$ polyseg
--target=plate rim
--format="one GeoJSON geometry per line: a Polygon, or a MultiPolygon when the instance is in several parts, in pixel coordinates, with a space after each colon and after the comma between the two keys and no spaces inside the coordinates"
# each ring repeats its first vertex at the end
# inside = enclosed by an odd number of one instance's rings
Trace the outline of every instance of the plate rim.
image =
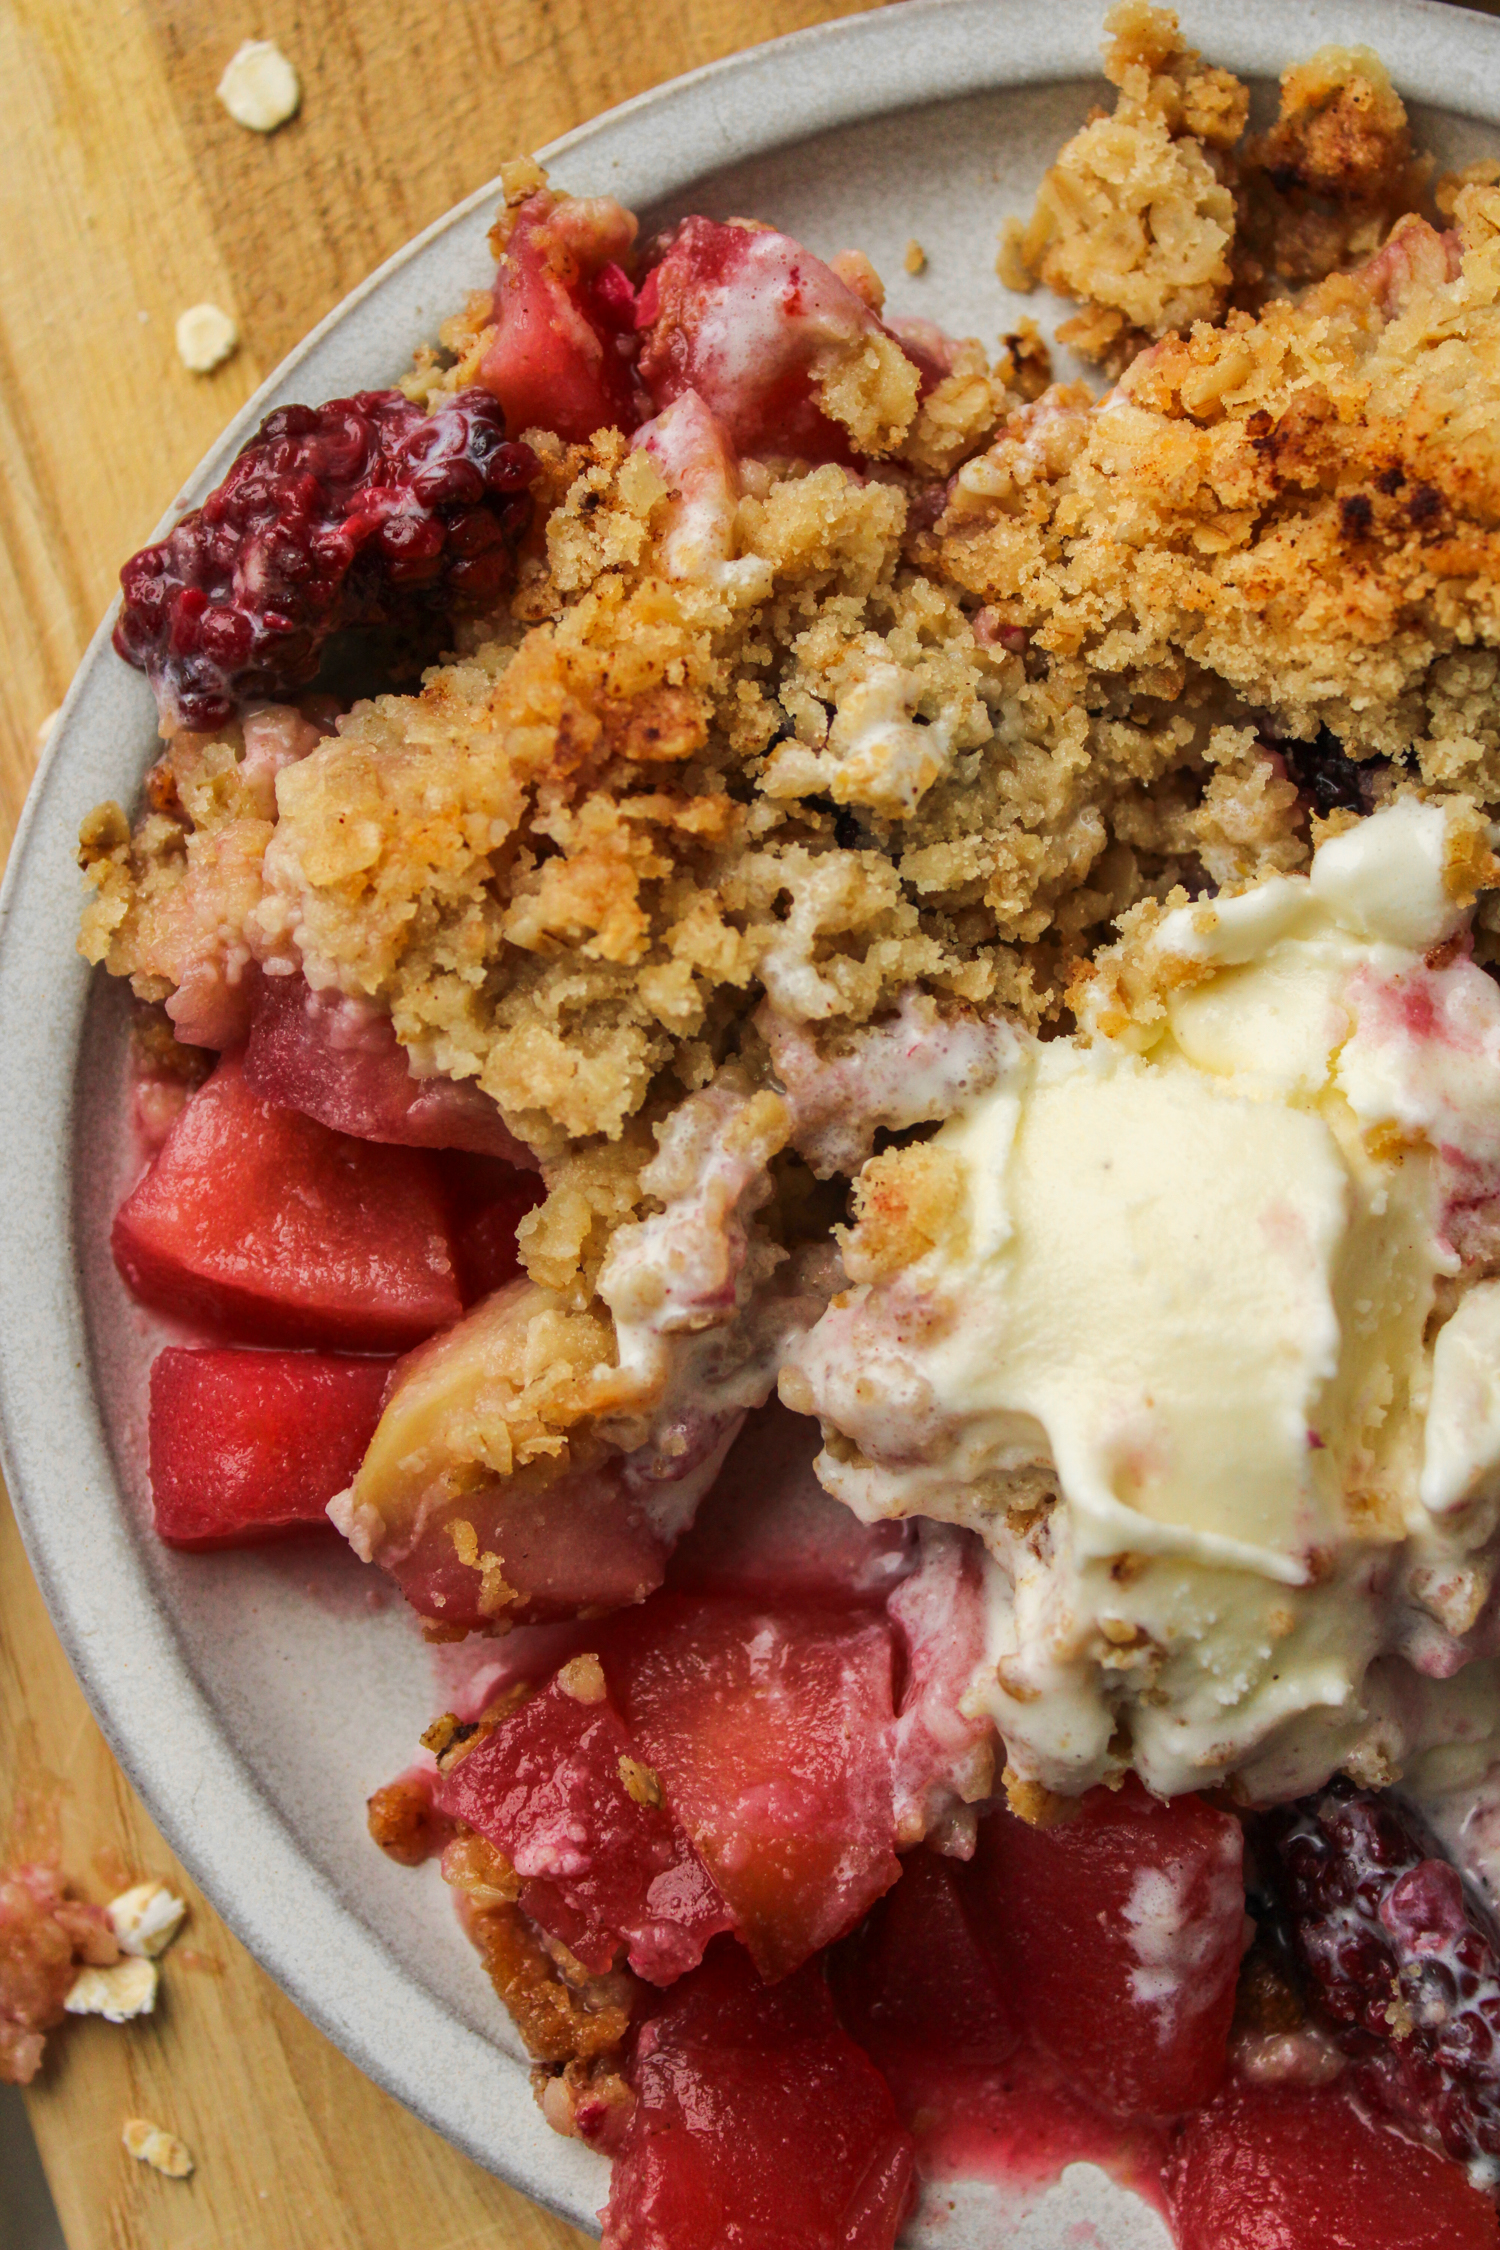
{"type": "MultiPolygon", "coordinates": [[[[76,1104],[85,1017],[95,976],[56,933],[76,929],[76,893],[58,900],[57,845],[72,858],[69,787],[95,763],[107,766],[112,736],[150,734],[145,684],[120,669],[109,648],[118,595],[88,645],[48,741],[19,820],[0,896],[0,1052],[30,1066],[13,1072],[0,1148],[0,1460],[25,1547],[55,1627],[105,1738],[167,1842],[256,1961],[354,2064],[468,2156],[574,2223],[593,2230],[602,2163],[547,2129],[532,2101],[524,2065],[451,2016],[347,1910],[225,1736],[137,1559],[96,1396],[74,1225],[76,1104]],[[81,1571],[64,1511],[80,1490],[97,1533],[81,1571]],[[296,1896],[291,1916],[274,1912],[274,1896],[290,1875],[296,1896]],[[78,1449],[58,1463],[58,1413],[78,1449]],[[241,1829],[249,1820],[259,1840],[247,1874],[241,1829]]],[[[887,5],[768,40],[649,89],[557,138],[537,154],[560,174],[606,193],[601,174],[623,169],[622,200],[654,201],[713,171],[866,120],[966,95],[1095,77],[1103,8],[1088,0],[889,0],[887,5]],[[657,139],[654,191],[632,182],[652,135],[657,139]],[[849,50],[837,72],[816,68],[832,49],[849,50]]],[[[1500,19],[1438,0],[1263,0],[1254,12],[1184,0],[1184,30],[1219,63],[1262,77],[1332,37],[1376,45],[1406,98],[1500,124],[1500,19]]],[[[183,485],[153,537],[204,496],[261,417],[291,397],[301,370],[360,313],[490,207],[501,192],[492,179],[414,236],[329,311],[265,378],[183,485]]]]}

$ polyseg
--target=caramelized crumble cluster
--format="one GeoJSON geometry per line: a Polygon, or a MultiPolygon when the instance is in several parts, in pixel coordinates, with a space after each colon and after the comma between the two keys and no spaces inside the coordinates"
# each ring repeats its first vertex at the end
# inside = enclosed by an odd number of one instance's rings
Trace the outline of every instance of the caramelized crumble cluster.
{"type": "Polygon", "coordinates": [[[1265,135],[1246,135],[1250,91],[1223,68],[1209,67],[1179,39],[1176,17],[1141,0],[1122,0],[1109,14],[1105,74],[1120,91],[1113,114],[1096,111],[1045,175],[1030,221],[1011,220],[1003,230],[999,270],[1008,287],[1024,291],[1040,282],[1085,308],[1057,330],[1059,341],[1118,375],[1146,343],[1199,322],[1218,323],[1229,306],[1258,311],[1268,298],[1372,256],[1398,218],[1420,210],[1431,161],[1414,156],[1406,114],[1380,58],[1367,48],[1326,47],[1283,75],[1279,118],[1265,135]]]}

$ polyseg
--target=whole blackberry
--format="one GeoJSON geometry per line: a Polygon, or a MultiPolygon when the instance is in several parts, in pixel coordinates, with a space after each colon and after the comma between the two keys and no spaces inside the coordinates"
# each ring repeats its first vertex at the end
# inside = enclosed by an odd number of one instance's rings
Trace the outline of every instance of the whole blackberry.
{"type": "Polygon", "coordinates": [[[367,392],[317,407],[291,406],[272,414],[239,454],[221,484],[161,542],[134,555],[121,573],[124,601],[113,639],[118,653],[148,675],[168,725],[205,729],[226,723],[250,696],[282,694],[311,680],[328,636],[343,626],[386,626],[422,637],[451,609],[481,610],[504,592],[514,576],[514,552],[531,516],[527,487],[537,465],[528,447],[508,441],[502,410],[488,392],[472,388],[428,413],[395,391],[367,392]]]}
{"type": "Polygon", "coordinates": [[[1260,1845],[1278,1869],[1281,1898],[1300,1965],[1337,2041],[1351,2058],[1350,2082],[1371,2106],[1459,2161],[1500,2157],[1500,1954],[1494,1930],[1451,1864],[1436,1855],[1413,1814],[1389,1799],[1339,1785],[1318,1798],[1264,1818],[1260,1845]]]}

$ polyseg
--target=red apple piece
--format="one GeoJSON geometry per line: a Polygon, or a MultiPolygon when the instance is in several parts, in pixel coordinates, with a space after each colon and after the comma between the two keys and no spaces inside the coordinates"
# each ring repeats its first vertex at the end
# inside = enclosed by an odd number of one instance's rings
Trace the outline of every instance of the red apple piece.
{"type": "Polygon", "coordinates": [[[605,1668],[641,1754],[659,1777],[667,1802],[701,1854],[763,1976],[780,1977],[847,1931],[896,1878],[891,1771],[891,1636],[884,1621],[810,1608],[664,1595],[616,1621],[603,1646],[605,1668]]]}
{"type": "Polygon", "coordinates": [[[116,1263],[132,1293],[150,1306],[242,1341],[402,1351],[455,1320],[462,1310],[441,1176],[425,1153],[350,1139],[294,1112],[260,1100],[248,1089],[239,1058],[227,1056],[185,1106],[150,1169],[119,1209],[111,1237],[116,1263]]]}
{"type": "Polygon", "coordinates": [[[246,1545],[312,1525],[327,1527],[326,1504],[351,1482],[375,1427],[392,1361],[301,1352],[167,1348],[153,1362],[150,1379],[149,1455],[156,1530],[172,1546],[201,1549],[246,1545]]]}
{"type": "Polygon", "coordinates": [[[244,1058],[245,1083],[260,1099],[302,1112],[338,1132],[381,1143],[469,1151],[535,1170],[531,1153],[509,1133],[494,1102],[471,1080],[415,1077],[388,1014],[356,1005],[339,994],[314,994],[300,977],[262,978],[244,1058]]]}
{"type": "Polygon", "coordinates": [[[887,2053],[938,2054],[955,2062],[981,2066],[1002,2062],[1015,2050],[1020,2034],[1015,2001],[1002,1962],[1005,1933],[990,1926],[973,1866],[920,1847],[904,1857],[900,1880],[876,1905],[859,1929],[830,1956],[830,1976],[844,2022],[856,2038],[880,2060],[887,2053]]]}
{"type": "Polygon", "coordinates": [[[467,1630],[557,1620],[639,1601],[661,1581],[670,1539],[651,1509],[655,1489],[633,1490],[620,1459],[596,1434],[592,1419],[611,1383],[609,1331],[594,1315],[569,1313],[557,1298],[518,1279],[486,1299],[453,1328],[410,1356],[398,1371],[386,1407],[338,1522],[360,1554],[390,1570],[417,1611],[437,1622],[467,1630]]]}
{"type": "Polygon", "coordinates": [[[604,2225],[604,2250],[839,2250],[891,2250],[910,2198],[914,2151],[879,2072],[837,2023],[820,1967],[812,1962],[783,1982],[768,1988],[733,1941],[720,1940],[700,1968],[672,1988],[658,2014],[642,2026],[629,2070],[637,2101],[617,2156],[604,2225]]]}
{"type": "Polygon", "coordinates": [[[1235,2083],[1187,2122],[1169,2181],[1180,2250],[1497,2250],[1500,2228],[1493,2199],[1472,2187],[1462,2167],[1360,2116],[1339,2085],[1319,2089],[1235,2083]]]}
{"type": "Polygon", "coordinates": [[[596,1973],[611,1968],[623,1943],[635,1972],[663,1985],[696,1966],[709,1939],[730,1927],[729,1912],[696,1852],[662,1801],[657,1780],[641,1758],[607,1691],[597,1659],[584,1654],[464,1755],[438,1785],[439,1810],[477,1830],[501,1851],[524,1880],[520,1903],[530,1916],[596,1973]]]}
{"type": "Polygon", "coordinates": [[[1245,1927],[1241,1831],[1237,1821],[1189,1795],[1160,1803],[1132,1775],[1118,1791],[1091,1790],[1073,1817],[1049,1828],[1034,1827],[1001,1809],[981,1823],[978,1861],[980,1886],[1015,1975],[1015,1991],[1025,2027],[1080,2092],[1116,2115],[1166,2117],[1196,2108],[1211,2097],[1222,2078],[1245,1927]]]}

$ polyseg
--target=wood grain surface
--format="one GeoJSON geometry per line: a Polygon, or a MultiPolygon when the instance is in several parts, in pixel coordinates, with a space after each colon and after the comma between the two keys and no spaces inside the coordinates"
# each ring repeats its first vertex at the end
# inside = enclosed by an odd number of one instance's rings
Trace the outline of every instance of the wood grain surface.
{"type": "MultiPolygon", "coordinates": [[[[756,41],[851,11],[843,0],[549,0],[304,0],[0,0],[0,853],[9,843],[43,729],[111,595],[121,560],[146,537],[209,442],[287,348],[372,267],[518,152],[655,83],[756,41]],[[234,126],[213,96],[222,65],[245,37],[275,37],[302,72],[303,112],[269,140],[234,126]],[[243,347],[211,377],[187,375],[173,350],[177,312],[207,298],[236,315],[243,347]]],[[[159,2014],[144,2026],[68,2025],[27,2102],[71,2250],[559,2250],[584,2239],[468,2163],[348,2065],[259,1971],[172,1860],[101,1739],[52,1631],[0,1491],[0,1853],[38,1823],[60,1820],[65,1862],[96,1897],[143,1873],[168,1877],[191,1901],[193,1919],[166,1963],[159,2014]],[[180,2132],[198,2159],[190,2182],[164,2180],[124,2154],[120,2126],[138,2113],[180,2132]]]]}
{"type": "MultiPolygon", "coordinates": [[[[854,10],[840,0],[418,0],[264,0],[0,0],[0,853],[9,844],[43,729],[112,593],[121,561],[144,540],[207,445],[289,346],[380,261],[517,153],[668,77],[758,41],[854,10]],[[274,37],[300,68],[302,113],[268,140],[234,125],[213,96],[223,64],[244,37],[274,37]],[[174,354],[176,314],[207,298],[235,315],[242,349],[211,377],[189,376],[174,354]]],[[[0,1855],[39,1821],[60,1820],[66,1865],[96,1898],[143,1873],[168,1877],[192,1902],[189,1929],[166,1959],[159,2013],[146,2025],[68,2024],[27,2102],[70,2250],[561,2250],[584,2239],[459,2156],[347,2063],[258,1970],[173,1861],[108,1751],[57,1644],[0,1492],[0,1855]],[[119,2139],[128,2115],[145,2115],[181,2134],[198,2160],[192,2180],[175,2183],[130,2160],[119,2139]]]]}

